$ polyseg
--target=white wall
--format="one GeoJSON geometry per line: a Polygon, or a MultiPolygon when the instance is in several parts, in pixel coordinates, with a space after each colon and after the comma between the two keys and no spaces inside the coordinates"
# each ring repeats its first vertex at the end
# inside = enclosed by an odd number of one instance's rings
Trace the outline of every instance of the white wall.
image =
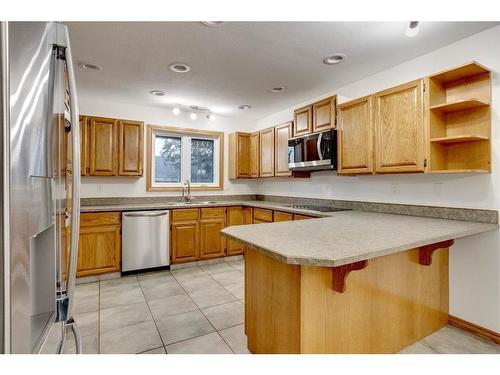
{"type": "MultiPolygon", "coordinates": [[[[224,146],[224,190],[211,192],[196,192],[192,195],[217,194],[228,194],[253,193],[254,181],[229,181],[227,177],[228,145],[227,135],[237,130],[244,131],[255,127],[255,123],[245,120],[218,116],[213,122],[200,118],[192,121],[186,113],[174,116],[171,110],[157,107],[151,107],[119,102],[112,102],[82,97],[79,97],[80,114],[145,121],[144,138],[146,142],[146,125],[151,124],[211,130],[224,131],[225,135],[224,146]]],[[[146,192],[146,171],[141,178],[134,177],[82,177],[82,187],[81,191],[82,197],[130,197],[179,195],[179,192],[146,192]]],[[[144,147],[144,159],[146,162],[146,147],[144,147]]],[[[144,171],[147,167],[145,162],[144,171]]]]}
{"type": "MultiPolygon", "coordinates": [[[[500,84],[499,80],[500,64],[500,25],[448,46],[325,94],[317,98],[304,98],[304,102],[258,121],[256,130],[291,120],[293,109],[335,93],[339,95],[339,103],[363,96],[458,65],[475,60],[492,70],[492,173],[485,175],[393,175],[346,177],[339,177],[330,172],[315,172],[310,179],[275,179],[262,181],[257,187],[259,193],[340,199],[490,209],[500,210],[500,84]]],[[[500,241],[498,231],[457,241],[450,254],[450,314],[455,315],[500,333],[500,241]]]]}

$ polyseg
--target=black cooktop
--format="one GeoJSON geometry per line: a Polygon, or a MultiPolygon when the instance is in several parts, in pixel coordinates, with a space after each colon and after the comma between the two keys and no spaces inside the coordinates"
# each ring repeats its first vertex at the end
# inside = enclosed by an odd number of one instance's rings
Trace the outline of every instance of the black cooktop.
{"type": "Polygon", "coordinates": [[[313,211],[322,212],[329,212],[342,211],[346,211],[350,209],[347,209],[337,208],[325,206],[309,205],[291,205],[286,207],[313,211]]]}

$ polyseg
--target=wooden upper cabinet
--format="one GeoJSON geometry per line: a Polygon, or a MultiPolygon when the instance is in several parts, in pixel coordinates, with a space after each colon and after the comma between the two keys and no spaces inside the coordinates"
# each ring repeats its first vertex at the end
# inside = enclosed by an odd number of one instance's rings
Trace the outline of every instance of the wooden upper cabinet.
{"type": "Polygon", "coordinates": [[[312,132],[323,131],[331,128],[335,128],[335,116],[336,100],[336,96],[333,96],[326,99],[317,102],[312,105],[312,120],[313,118],[312,127],[312,132]]]}
{"type": "Polygon", "coordinates": [[[228,164],[228,175],[229,179],[244,178],[251,178],[251,156],[250,143],[251,133],[237,132],[229,134],[228,138],[229,142],[228,149],[229,147],[228,164]]]}
{"type": "Polygon", "coordinates": [[[291,129],[292,125],[291,121],[286,123],[275,127],[275,169],[274,176],[290,176],[291,173],[288,167],[288,140],[291,136],[291,129]]]}
{"type": "Polygon", "coordinates": [[[294,111],[294,118],[293,135],[294,137],[307,134],[312,131],[312,105],[308,105],[308,106],[298,109],[294,111]]]}
{"type": "Polygon", "coordinates": [[[118,174],[124,176],[142,176],[143,172],[143,142],[144,126],[143,122],[138,121],[120,120],[118,122],[118,134],[119,138],[118,145],[118,174]]]}
{"type": "Polygon", "coordinates": [[[108,118],[104,118],[90,117],[88,124],[89,130],[90,174],[96,176],[112,176],[117,175],[117,124],[117,120],[108,118]]]}
{"type": "Polygon", "coordinates": [[[80,156],[81,160],[81,175],[84,176],[90,174],[88,159],[89,152],[88,137],[88,121],[87,117],[81,116],[79,121],[80,129],[80,148],[81,152],[80,156]]]}
{"type": "Polygon", "coordinates": [[[260,131],[260,177],[273,177],[275,172],[274,168],[275,152],[274,150],[275,146],[275,131],[274,127],[266,129],[260,131]]]}
{"type": "Polygon", "coordinates": [[[258,178],[260,175],[260,132],[255,132],[250,135],[250,174],[251,178],[258,178]]]}
{"type": "Polygon", "coordinates": [[[375,143],[376,155],[375,159],[376,171],[381,173],[394,172],[424,172],[424,132],[423,109],[423,80],[416,80],[375,94],[375,143]]]}
{"type": "Polygon", "coordinates": [[[374,115],[373,106],[374,96],[367,96],[337,106],[337,110],[338,146],[338,174],[352,174],[373,173],[374,160],[373,149],[373,133],[374,115]]]}

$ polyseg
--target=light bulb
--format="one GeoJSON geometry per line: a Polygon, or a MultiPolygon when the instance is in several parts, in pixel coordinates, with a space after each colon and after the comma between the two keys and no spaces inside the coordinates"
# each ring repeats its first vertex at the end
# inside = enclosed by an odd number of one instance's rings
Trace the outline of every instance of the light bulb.
{"type": "Polygon", "coordinates": [[[196,120],[198,116],[197,113],[193,112],[190,114],[190,117],[192,120],[196,120]]]}
{"type": "Polygon", "coordinates": [[[174,115],[179,115],[180,113],[180,109],[178,107],[174,107],[172,111],[174,115]]]}
{"type": "Polygon", "coordinates": [[[417,35],[419,31],[419,22],[417,21],[411,21],[408,26],[405,32],[405,35],[409,37],[412,37],[417,35]]]}
{"type": "Polygon", "coordinates": [[[216,117],[216,116],[212,114],[208,114],[207,116],[207,120],[208,119],[211,121],[215,121],[216,117]]]}

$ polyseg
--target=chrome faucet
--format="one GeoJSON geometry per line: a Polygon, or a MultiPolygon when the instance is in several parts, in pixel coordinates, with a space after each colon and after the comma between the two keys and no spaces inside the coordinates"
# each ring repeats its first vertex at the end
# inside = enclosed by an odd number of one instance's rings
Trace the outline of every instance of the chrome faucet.
{"type": "Polygon", "coordinates": [[[191,195],[191,191],[189,178],[184,181],[184,185],[182,188],[182,193],[181,202],[182,202],[190,204],[192,201],[193,197],[191,195]],[[187,193],[186,195],[186,191],[187,189],[187,193]]]}

